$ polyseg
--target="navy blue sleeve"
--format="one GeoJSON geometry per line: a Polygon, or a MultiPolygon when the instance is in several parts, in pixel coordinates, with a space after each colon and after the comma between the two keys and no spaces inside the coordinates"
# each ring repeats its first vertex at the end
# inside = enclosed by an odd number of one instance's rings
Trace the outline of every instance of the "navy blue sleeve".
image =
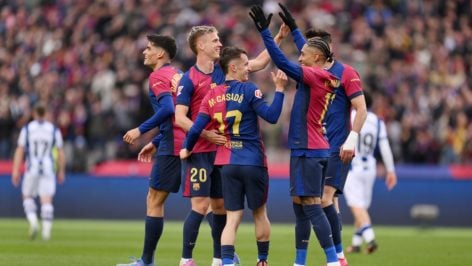
{"type": "Polygon", "coordinates": [[[211,120],[211,119],[207,114],[199,113],[193,125],[192,126],[189,130],[186,138],[184,142],[184,146],[187,150],[191,151],[195,145],[201,133],[206,126],[211,120]]]}
{"type": "Polygon", "coordinates": [[[182,77],[179,82],[179,84],[177,90],[177,95],[176,104],[184,105],[186,106],[190,106],[191,98],[194,92],[194,86],[189,76],[189,71],[187,71],[182,77]]]}
{"type": "Polygon", "coordinates": [[[265,120],[270,123],[275,124],[278,120],[282,110],[283,98],[284,100],[284,94],[276,91],[274,97],[272,104],[269,106],[265,104],[259,104],[256,108],[255,110],[258,115],[265,120]]]}
{"type": "Polygon", "coordinates": [[[139,131],[143,134],[154,128],[158,126],[163,122],[174,114],[174,103],[171,95],[170,94],[166,94],[159,98],[158,102],[160,105],[160,107],[158,111],[154,113],[154,115],[144,122],[139,126],[139,131]]]}
{"type": "Polygon", "coordinates": [[[292,36],[295,43],[300,53],[303,47],[306,43],[306,41],[300,30],[298,28],[293,31],[292,32],[292,36]]]}
{"type": "Polygon", "coordinates": [[[152,139],[152,144],[157,148],[159,145],[160,140],[164,137],[163,136],[162,134],[159,134],[152,139]]]}
{"type": "Polygon", "coordinates": [[[269,53],[271,58],[278,68],[285,72],[291,78],[298,82],[302,82],[302,73],[303,73],[302,69],[299,65],[289,61],[287,57],[283,53],[277,45],[273,39],[272,35],[268,29],[264,29],[264,30],[260,32],[267,50],[269,53]]]}

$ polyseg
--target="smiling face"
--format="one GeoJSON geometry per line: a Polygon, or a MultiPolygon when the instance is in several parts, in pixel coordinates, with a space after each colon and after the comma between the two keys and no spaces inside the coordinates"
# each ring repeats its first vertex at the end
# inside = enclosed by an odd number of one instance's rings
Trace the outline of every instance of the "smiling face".
{"type": "Polygon", "coordinates": [[[162,48],[153,45],[152,42],[148,41],[147,45],[143,52],[144,58],[144,65],[149,67],[152,68],[157,65],[159,58],[161,58],[164,52],[162,48]]]}
{"type": "Polygon", "coordinates": [[[219,59],[222,46],[222,42],[221,44],[217,31],[212,31],[214,32],[209,32],[199,37],[197,41],[197,45],[198,53],[202,53],[214,60],[215,60],[219,59]]]}
{"type": "Polygon", "coordinates": [[[298,60],[301,65],[308,66],[323,66],[323,62],[324,57],[323,56],[319,50],[313,47],[309,46],[305,44],[302,49],[298,60]]]}

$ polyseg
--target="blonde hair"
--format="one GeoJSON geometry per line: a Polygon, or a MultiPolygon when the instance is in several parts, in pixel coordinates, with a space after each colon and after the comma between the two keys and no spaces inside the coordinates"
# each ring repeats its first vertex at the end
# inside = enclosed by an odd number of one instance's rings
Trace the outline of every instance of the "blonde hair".
{"type": "Polygon", "coordinates": [[[190,48],[195,55],[197,54],[197,50],[196,43],[198,38],[208,33],[218,32],[217,31],[217,30],[214,26],[200,25],[201,26],[196,26],[192,27],[187,37],[188,45],[189,43],[190,48]]]}

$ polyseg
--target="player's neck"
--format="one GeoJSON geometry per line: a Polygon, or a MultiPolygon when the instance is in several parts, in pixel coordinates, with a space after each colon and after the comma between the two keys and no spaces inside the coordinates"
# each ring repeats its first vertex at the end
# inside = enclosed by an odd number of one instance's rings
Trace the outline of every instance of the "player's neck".
{"type": "Polygon", "coordinates": [[[166,64],[170,64],[170,61],[163,61],[159,60],[155,66],[153,67],[153,71],[155,71],[159,69],[166,64]]]}
{"type": "Polygon", "coordinates": [[[323,66],[324,69],[330,69],[334,64],[334,60],[333,60],[330,62],[327,61],[323,66]]]}
{"type": "Polygon", "coordinates": [[[213,72],[214,68],[214,60],[203,55],[201,56],[197,56],[196,64],[195,64],[198,68],[198,69],[204,73],[208,74],[213,72]]]}

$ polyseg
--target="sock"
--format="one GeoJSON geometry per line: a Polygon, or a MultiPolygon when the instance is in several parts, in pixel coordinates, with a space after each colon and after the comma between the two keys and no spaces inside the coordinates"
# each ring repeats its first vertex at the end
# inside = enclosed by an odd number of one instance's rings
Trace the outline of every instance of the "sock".
{"type": "Polygon", "coordinates": [[[210,226],[211,229],[213,226],[214,213],[211,211],[212,212],[208,212],[206,215],[206,218],[210,226]]]}
{"type": "Polygon", "coordinates": [[[44,240],[46,240],[50,239],[51,233],[52,225],[54,214],[54,209],[52,205],[53,204],[48,203],[46,204],[41,205],[41,209],[42,229],[42,236],[44,240]]]}
{"type": "Polygon", "coordinates": [[[147,216],[145,220],[145,234],[143,251],[141,259],[142,259],[144,263],[148,264],[152,263],[154,259],[154,255],[157,244],[162,234],[163,230],[163,217],[153,217],[147,216]]]}
{"type": "Polygon", "coordinates": [[[37,209],[35,201],[31,198],[27,198],[23,200],[23,205],[26,217],[30,225],[30,227],[38,227],[38,221],[37,212],[36,214],[37,209]]]}
{"type": "Polygon", "coordinates": [[[374,231],[371,225],[370,224],[368,225],[362,226],[360,230],[363,238],[366,243],[368,243],[375,239],[375,236],[374,231]]]}
{"type": "Polygon", "coordinates": [[[314,204],[312,205],[304,205],[303,209],[305,213],[309,218],[313,226],[316,235],[321,246],[324,250],[327,258],[327,262],[331,262],[338,261],[335,248],[333,242],[332,236],[331,229],[330,225],[326,216],[322,209],[320,204],[314,204]]]}
{"type": "Polygon", "coordinates": [[[258,255],[258,261],[263,260],[267,261],[269,249],[269,241],[257,241],[258,255]]]}
{"type": "Polygon", "coordinates": [[[232,265],[234,264],[234,260],[233,262],[235,248],[234,245],[223,245],[222,244],[221,249],[222,265],[232,265]]]}
{"type": "Polygon", "coordinates": [[[213,257],[216,258],[221,258],[221,235],[226,223],[226,214],[223,215],[213,214],[213,224],[211,232],[213,240],[213,257]]]}
{"type": "Polygon", "coordinates": [[[192,258],[192,254],[195,243],[197,239],[200,225],[203,219],[204,215],[198,213],[192,210],[191,211],[186,218],[183,229],[183,243],[182,258],[192,258]]]}
{"type": "Polygon", "coordinates": [[[340,212],[337,213],[339,222],[339,228],[340,226],[339,230],[342,231],[343,227],[342,222],[342,216],[340,212]]]}
{"type": "Polygon", "coordinates": [[[356,231],[354,235],[352,237],[352,246],[357,246],[357,247],[361,246],[363,241],[362,234],[360,231],[356,231]]]}
{"type": "Polygon", "coordinates": [[[305,265],[306,261],[307,251],[311,229],[311,223],[309,219],[305,214],[303,210],[303,206],[300,204],[293,203],[293,209],[295,214],[296,220],[295,231],[296,251],[295,264],[305,265]]]}
{"type": "Polygon", "coordinates": [[[336,253],[342,253],[342,257],[344,257],[343,253],[342,242],[341,233],[340,228],[341,228],[338,214],[334,206],[334,204],[332,204],[322,209],[324,212],[330,224],[331,230],[332,230],[333,242],[335,246],[336,250],[336,253]]]}

